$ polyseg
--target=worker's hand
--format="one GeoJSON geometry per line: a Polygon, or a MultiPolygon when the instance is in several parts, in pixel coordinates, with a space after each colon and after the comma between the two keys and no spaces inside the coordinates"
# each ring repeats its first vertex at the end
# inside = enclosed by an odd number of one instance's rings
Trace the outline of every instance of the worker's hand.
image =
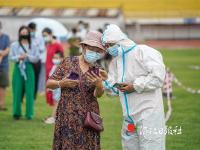
{"type": "Polygon", "coordinates": [[[79,81],[77,80],[73,80],[66,78],[65,78],[60,81],[59,82],[61,88],[72,88],[78,85],[79,83],[79,81]]]}
{"type": "Polygon", "coordinates": [[[97,87],[102,87],[102,77],[95,74],[96,73],[90,72],[92,73],[87,72],[86,75],[87,75],[87,79],[91,82],[94,84],[92,85],[95,85],[97,87]]]}
{"type": "Polygon", "coordinates": [[[118,88],[121,92],[125,92],[130,93],[135,91],[134,88],[133,83],[120,83],[120,87],[118,88]]]}
{"type": "Polygon", "coordinates": [[[26,53],[22,54],[21,54],[19,58],[19,60],[24,60],[28,57],[26,53]]]}
{"type": "Polygon", "coordinates": [[[99,72],[101,77],[103,81],[107,80],[108,76],[107,72],[105,70],[99,69],[99,72]]]}

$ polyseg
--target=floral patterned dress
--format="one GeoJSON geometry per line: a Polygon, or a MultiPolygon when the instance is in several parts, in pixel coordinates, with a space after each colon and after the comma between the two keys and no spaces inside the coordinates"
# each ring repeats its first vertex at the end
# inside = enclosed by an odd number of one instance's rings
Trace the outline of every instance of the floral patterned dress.
{"type": "Polygon", "coordinates": [[[100,150],[100,133],[88,128],[83,127],[84,120],[86,116],[87,111],[92,111],[99,114],[99,106],[96,98],[93,94],[96,87],[86,80],[86,76],[81,70],[79,65],[79,61],[78,57],[66,57],[63,61],[57,68],[54,74],[49,79],[60,80],[68,76],[72,72],[78,73],[82,80],[82,84],[85,94],[81,93],[78,85],[73,88],[62,88],[61,100],[59,102],[56,115],[56,121],[55,126],[53,146],[53,150],[100,150]],[[87,104],[86,108],[85,100],[83,96],[84,94],[87,104]]]}

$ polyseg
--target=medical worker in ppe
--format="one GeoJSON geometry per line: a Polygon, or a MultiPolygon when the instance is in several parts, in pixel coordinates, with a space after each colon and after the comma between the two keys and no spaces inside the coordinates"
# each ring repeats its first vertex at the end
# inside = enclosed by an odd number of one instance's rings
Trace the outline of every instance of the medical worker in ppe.
{"type": "Polygon", "coordinates": [[[108,53],[114,57],[109,67],[108,79],[104,83],[104,87],[110,90],[119,95],[122,106],[124,120],[121,132],[122,140],[122,146],[124,150],[165,150],[165,126],[163,104],[162,94],[161,89],[165,76],[165,66],[163,62],[162,55],[156,50],[148,46],[144,45],[138,45],[128,38],[120,29],[117,25],[111,24],[107,26],[107,27],[102,36],[102,41],[107,49],[108,53]]]}

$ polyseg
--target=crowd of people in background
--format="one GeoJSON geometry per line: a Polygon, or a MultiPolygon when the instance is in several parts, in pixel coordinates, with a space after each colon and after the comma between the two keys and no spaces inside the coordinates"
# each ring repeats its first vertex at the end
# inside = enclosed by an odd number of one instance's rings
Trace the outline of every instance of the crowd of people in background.
{"type": "MultiPolygon", "coordinates": [[[[38,36],[37,31],[37,24],[31,22],[27,25],[21,26],[18,31],[18,39],[11,42],[9,36],[2,32],[2,24],[0,21],[0,111],[6,111],[5,101],[6,89],[9,86],[9,60],[14,63],[14,68],[12,74],[12,80],[10,83],[12,85],[13,107],[13,119],[19,120],[22,116],[21,107],[24,96],[26,99],[26,110],[25,115],[27,119],[32,119],[34,115],[34,104],[38,94],[46,95],[46,103],[50,106],[52,106],[52,114],[48,117],[44,119],[44,122],[48,124],[53,124],[55,121],[55,113],[59,99],[60,95],[60,89],[54,90],[50,90],[46,88],[46,82],[48,78],[52,75],[55,70],[56,66],[61,62],[64,57],[64,54],[71,56],[77,56],[81,54],[82,50],[80,47],[80,42],[84,39],[86,35],[90,30],[90,25],[86,22],[80,21],[72,27],[68,35],[67,43],[69,49],[65,51],[62,44],[59,40],[54,34],[51,28],[47,27],[43,29],[41,35],[43,36],[38,36]]],[[[107,71],[108,65],[112,58],[110,54],[106,54],[103,60],[99,60],[98,63],[104,67],[107,71]]],[[[102,33],[104,28],[109,24],[105,24],[103,28],[99,28],[98,31],[102,33]]]]}

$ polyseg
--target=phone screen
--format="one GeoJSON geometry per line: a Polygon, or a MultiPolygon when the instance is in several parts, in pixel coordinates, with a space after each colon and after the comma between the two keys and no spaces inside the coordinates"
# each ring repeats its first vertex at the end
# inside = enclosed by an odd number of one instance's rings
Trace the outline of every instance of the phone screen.
{"type": "Polygon", "coordinates": [[[121,85],[119,83],[115,83],[113,86],[117,88],[121,88],[121,85]]]}
{"type": "Polygon", "coordinates": [[[113,86],[117,88],[121,88],[127,86],[120,83],[115,83],[113,86]]]}

